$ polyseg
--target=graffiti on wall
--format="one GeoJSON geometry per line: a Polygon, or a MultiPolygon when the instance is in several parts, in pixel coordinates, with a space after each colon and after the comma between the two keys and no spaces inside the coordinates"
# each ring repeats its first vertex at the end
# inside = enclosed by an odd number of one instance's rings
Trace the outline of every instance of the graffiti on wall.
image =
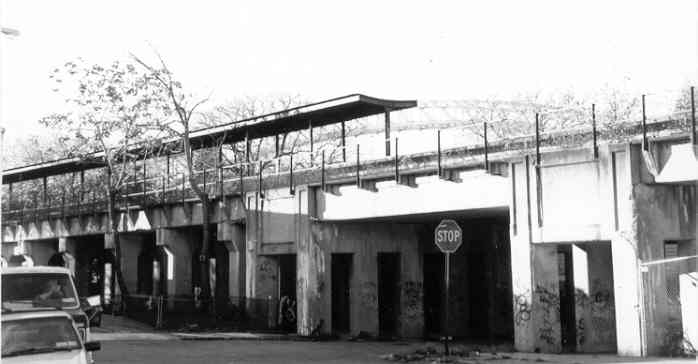
{"type": "Polygon", "coordinates": [[[597,278],[591,282],[591,292],[588,294],[579,289],[575,289],[575,303],[579,313],[576,324],[577,345],[582,346],[592,340],[596,342],[613,342],[615,335],[614,301],[612,292],[605,286],[601,280],[597,278]],[[593,333],[594,340],[590,337],[589,333],[593,333]]]}
{"type": "Polygon", "coordinates": [[[422,288],[423,290],[422,282],[412,281],[406,281],[402,283],[402,288],[404,300],[403,313],[405,320],[413,320],[421,318],[422,312],[422,288]]]}
{"type": "Polygon", "coordinates": [[[538,336],[541,341],[549,345],[556,345],[560,341],[556,338],[555,327],[559,327],[559,317],[560,299],[558,293],[540,284],[535,287],[535,292],[537,299],[538,307],[543,314],[542,316],[541,325],[538,330],[538,336]]]}
{"type": "Polygon", "coordinates": [[[531,292],[527,291],[524,293],[515,295],[514,298],[515,306],[514,313],[515,325],[520,326],[530,321],[531,317],[531,306],[529,298],[531,292]]]}
{"type": "Polygon", "coordinates": [[[376,283],[372,282],[364,282],[360,284],[359,293],[359,297],[361,305],[370,308],[376,308],[377,310],[378,305],[377,290],[376,283]]]}

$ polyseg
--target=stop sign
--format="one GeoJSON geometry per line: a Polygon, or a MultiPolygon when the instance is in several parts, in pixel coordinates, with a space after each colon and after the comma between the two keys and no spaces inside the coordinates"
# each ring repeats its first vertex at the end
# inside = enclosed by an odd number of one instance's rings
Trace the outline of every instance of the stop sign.
{"type": "Polygon", "coordinates": [[[444,253],[453,253],[462,245],[462,230],[454,220],[446,219],[441,221],[435,230],[435,242],[439,249],[444,253]]]}

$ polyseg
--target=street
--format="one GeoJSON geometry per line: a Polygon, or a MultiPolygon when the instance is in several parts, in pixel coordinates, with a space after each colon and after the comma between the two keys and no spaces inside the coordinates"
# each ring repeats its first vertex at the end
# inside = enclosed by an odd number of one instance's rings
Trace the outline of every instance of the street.
{"type": "Polygon", "coordinates": [[[214,364],[223,363],[307,363],[311,362],[324,363],[390,363],[378,357],[383,354],[408,350],[408,347],[390,343],[333,341],[329,342],[232,340],[204,341],[166,340],[168,341],[102,341],[102,351],[95,353],[97,363],[165,363],[169,364],[188,363],[214,364]]]}
{"type": "MultiPolygon", "coordinates": [[[[168,364],[191,363],[207,364],[230,363],[377,363],[385,364],[399,362],[380,358],[391,353],[402,354],[413,353],[418,349],[428,347],[424,342],[405,343],[395,342],[355,342],[339,341],[319,342],[297,341],[220,340],[193,341],[189,340],[154,340],[150,341],[102,341],[102,350],[95,355],[96,363],[164,363],[168,364]]],[[[493,363],[567,363],[572,364],[653,362],[689,364],[694,363],[696,359],[644,358],[627,358],[610,355],[561,355],[525,353],[500,353],[496,357],[484,352],[480,357],[456,357],[453,362],[474,364],[484,362],[493,363]]],[[[431,363],[437,358],[432,358],[410,361],[414,363],[431,363]]]]}

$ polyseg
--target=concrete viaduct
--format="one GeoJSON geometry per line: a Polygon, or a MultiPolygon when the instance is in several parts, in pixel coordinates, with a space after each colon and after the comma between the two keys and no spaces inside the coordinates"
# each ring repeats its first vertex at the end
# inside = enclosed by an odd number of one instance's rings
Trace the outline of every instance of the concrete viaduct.
{"type": "MultiPolygon", "coordinates": [[[[682,328],[682,311],[668,295],[675,275],[696,271],[694,260],[681,258],[696,255],[696,179],[695,134],[684,120],[626,124],[612,135],[592,129],[561,134],[546,133],[482,143],[412,155],[399,155],[399,143],[390,135],[390,112],[415,106],[417,102],[385,100],[352,95],[194,133],[192,139],[224,135],[233,142],[309,128],[341,123],[372,114],[385,114],[386,157],[361,160],[359,152],[348,158],[343,132],[341,142],[344,157],[336,163],[318,162],[295,171],[289,158],[276,164],[274,172],[221,166],[211,172],[208,183],[213,201],[211,211],[205,212],[174,176],[162,179],[162,167],[152,178],[133,179],[136,189],[126,193],[119,211],[122,267],[130,293],[191,296],[198,283],[195,265],[203,227],[215,232],[215,295],[277,299],[285,295],[297,299],[297,334],[310,335],[312,331],[406,337],[438,336],[443,330],[443,258],[434,245],[433,230],[442,218],[457,220],[464,233],[464,244],[451,258],[450,330],[462,339],[507,341],[521,351],[564,352],[616,352],[623,355],[657,355],[666,351],[668,335],[682,328]],[[667,258],[668,246],[682,259],[670,269],[646,269],[648,263],[667,258]],[[202,227],[202,214],[211,213],[212,226],[202,227]],[[159,264],[159,276],[153,278],[153,264],[159,264]]],[[[78,282],[84,265],[95,257],[106,263],[112,247],[104,235],[108,223],[103,202],[87,199],[79,206],[55,203],[24,210],[17,208],[18,195],[3,203],[2,257],[10,263],[15,255],[29,255],[36,264],[46,264],[51,255],[66,252],[75,258],[78,282]]],[[[52,176],[93,168],[72,159],[6,170],[3,177],[6,197],[10,185],[52,176]]],[[[240,165],[255,166],[257,162],[244,160],[240,165]]]]}

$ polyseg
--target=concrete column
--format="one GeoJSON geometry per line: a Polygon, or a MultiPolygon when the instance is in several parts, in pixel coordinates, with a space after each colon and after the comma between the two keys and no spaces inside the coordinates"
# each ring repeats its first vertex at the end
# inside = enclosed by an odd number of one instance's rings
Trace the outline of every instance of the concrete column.
{"type": "Polygon", "coordinates": [[[556,353],[561,352],[560,297],[557,245],[550,245],[538,244],[533,247],[533,281],[534,285],[532,307],[535,347],[544,352],[556,353]]]}
{"type": "MultiPolygon", "coordinates": [[[[516,163],[512,165],[511,181],[512,193],[510,205],[510,228],[511,258],[514,328],[514,343],[517,351],[528,352],[534,351],[536,344],[534,331],[532,307],[533,303],[532,264],[531,225],[533,211],[529,207],[527,196],[527,179],[525,163],[516,163]]],[[[534,191],[533,186],[529,186],[528,194],[534,191]]],[[[530,194],[531,199],[536,195],[530,194]]]]}
{"type": "Polygon", "coordinates": [[[120,234],[119,239],[121,246],[121,269],[125,284],[129,293],[136,293],[138,286],[138,258],[144,241],[142,235],[135,233],[128,233],[126,234],[120,234]]]}
{"type": "Polygon", "coordinates": [[[219,225],[218,240],[224,242],[228,253],[228,272],[229,276],[228,283],[228,289],[229,295],[234,296],[241,297],[245,296],[245,281],[246,271],[245,265],[246,249],[245,250],[246,243],[245,228],[244,224],[223,222],[219,225]]]}
{"type": "Polygon", "coordinates": [[[299,205],[299,210],[297,221],[297,302],[298,320],[297,318],[298,335],[310,335],[314,329],[319,328],[321,333],[328,333],[331,329],[331,315],[329,310],[330,300],[331,280],[326,280],[326,273],[329,274],[330,255],[320,244],[310,231],[311,224],[308,217],[309,198],[307,189],[298,188],[296,194],[299,205]]]}
{"type": "Polygon", "coordinates": [[[185,228],[171,229],[162,228],[156,230],[156,245],[161,246],[165,246],[174,255],[173,264],[173,279],[168,284],[168,295],[192,295],[193,290],[192,275],[192,260],[194,237],[192,233],[185,228]]]}
{"type": "Polygon", "coordinates": [[[47,240],[26,241],[24,242],[26,254],[32,257],[35,265],[47,265],[49,260],[57,251],[55,246],[57,241],[54,239],[45,239],[47,240]]]}

